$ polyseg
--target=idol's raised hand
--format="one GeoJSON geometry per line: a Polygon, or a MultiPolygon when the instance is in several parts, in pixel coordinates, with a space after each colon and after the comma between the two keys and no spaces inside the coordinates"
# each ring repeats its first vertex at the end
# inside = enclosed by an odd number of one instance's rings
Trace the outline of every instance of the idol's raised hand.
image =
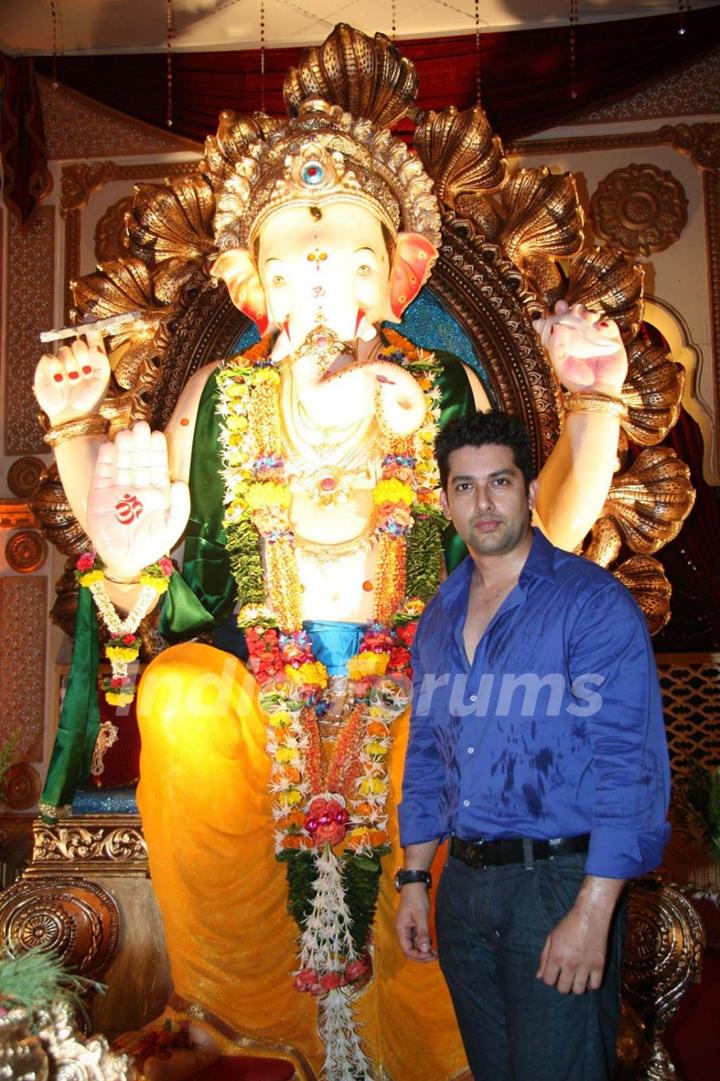
{"type": "Polygon", "coordinates": [[[61,346],[56,354],[44,354],[38,363],[34,381],[34,390],[37,401],[49,418],[53,426],[96,412],[105,397],[110,379],[110,367],[100,331],[88,329],[83,340],[80,336],[68,346],[61,346]]]}
{"type": "Polygon", "coordinates": [[[96,550],[112,577],[132,579],[146,566],[155,562],[176,544],[187,523],[190,509],[188,484],[170,479],[166,439],[162,432],[151,432],[146,422],[138,422],[133,428],[119,432],[113,442],[104,442],[99,452],[88,503],[88,534],[96,550]]]}
{"type": "Polygon", "coordinates": [[[619,396],[627,371],[627,356],[617,324],[601,313],[589,311],[581,303],[569,307],[565,301],[557,301],[553,316],[536,320],[533,325],[549,355],[554,371],[562,385],[571,392],[592,391],[619,396]]]}

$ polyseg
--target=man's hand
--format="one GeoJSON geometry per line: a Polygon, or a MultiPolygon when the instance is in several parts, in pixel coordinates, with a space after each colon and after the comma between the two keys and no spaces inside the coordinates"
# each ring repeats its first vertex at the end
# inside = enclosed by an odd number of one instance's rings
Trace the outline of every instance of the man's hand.
{"type": "Polygon", "coordinates": [[[573,908],[556,926],[549,934],[542,952],[537,976],[549,986],[555,986],[560,993],[582,994],[588,989],[597,990],[601,985],[604,968],[607,937],[607,927],[594,925],[582,914],[573,908]]]}
{"type": "Polygon", "coordinates": [[[399,906],[396,919],[396,930],[401,947],[406,957],[419,962],[435,961],[438,955],[432,947],[429,930],[429,914],[430,908],[429,893],[425,883],[407,883],[401,890],[399,906]]]}
{"type": "Polygon", "coordinates": [[[588,876],[584,881],[574,906],[551,931],[545,942],[536,976],[549,986],[554,986],[561,993],[581,994],[588,990],[596,990],[602,985],[609,927],[616,904],[624,885],[623,880],[610,879],[588,876]]]}

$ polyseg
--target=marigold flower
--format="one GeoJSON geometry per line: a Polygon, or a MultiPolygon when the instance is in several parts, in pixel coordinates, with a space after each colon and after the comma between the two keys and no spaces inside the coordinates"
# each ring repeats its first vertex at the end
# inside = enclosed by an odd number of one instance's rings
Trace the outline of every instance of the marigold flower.
{"type": "Polygon", "coordinates": [[[390,656],[387,652],[376,653],[372,652],[362,652],[348,661],[348,675],[353,680],[360,680],[369,676],[384,676],[390,656]]]}
{"type": "Polygon", "coordinates": [[[139,651],[137,647],[119,646],[113,646],[107,645],[105,651],[106,657],[111,660],[123,662],[131,662],[137,658],[139,651]]]}
{"type": "Polygon", "coordinates": [[[365,777],[360,781],[359,790],[362,795],[369,796],[375,796],[384,794],[387,790],[387,783],[379,777],[365,777]]]}
{"type": "Polygon", "coordinates": [[[224,387],[224,392],[228,398],[235,399],[240,399],[247,395],[249,389],[247,385],[244,381],[239,380],[231,382],[224,387]]]}
{"type": "Polygon", "coordinates": [[[247,506],[253,510],[271,506],[289,507],[291,497],[291,493],[285,485],[269,481],[267,482],[258,482],[250,485],[247,490],[247,506]]]}
{"type": "Polygon", "coordinates": [[[123,707],[130,704],[133,701],[134,695],[130,694],[111,691],[107,691],[105,694],[106,701],[111,705],[123,707]]]}
{"type": "Polygon", "coordinates": [[[92,570],[78,578],[79,584],[85,587],[88,587],[96,582],[104,580],[105,575],[103,571],[98,569],[99,570],[92,570]]]}
{"type": "Polygon", "coordinates": [[[291,807],[296,806],[302,802],[302,793],[297,789],[293,788],[278,794],[278,802],[281,807],[291,807]]]}
{"type": "Polygon", "coordinates": [[[253,372],[252,377],[255,384],[266,383],[279,384],[280,380],[280,375],[273,367],[258,367],[253,372]]]}
{"type": "Polygon", "coordinates": [[[362,827],[352,831],[350,836],[349,845],[352,849],[356,849],[364,845],[371,847],[382,847],[388,843],[388,835],[386,831],[376,830],[368,830],[362,827]]]}
{"type": "Polygon", "coordinates": [[[287,728],[292,722],[292,717],[288,710],[278,710],[268,715],[268,722],[271,727],[276,728],[287,728]]]}
{"type": "Polygon", "coordinates": [[[275,753],[275,758],[278,763],[283,764],[291,764],[299,761],[299,752],[297,748],[284,746],[286,747],[279,747],[275,753]]]}
{"type": "Polygon", "coordinates": [[[248,427],[248,418],[240,414],[227,416],[225,423],[229,433],[244,433],[248,427]]]}
{"type": "Polygon", "coordinates": [[[378,505],[388,502],[394,503],[403,502],[411,506],[414,500],[414,496],[413,489],[407,484],[393,478],[394,479],[385,479],[378,482],[373,490],[373,496],[374,502],[378,505]]]}
{"type": "Polygon", "coordinates": [[[295,668],[291,665],[285,665],[285,675],[292,684],[316,686],[324,689],[327,685],[327,670],[323,664],[319,662],[311,663],[307,662],[295,668]]]}

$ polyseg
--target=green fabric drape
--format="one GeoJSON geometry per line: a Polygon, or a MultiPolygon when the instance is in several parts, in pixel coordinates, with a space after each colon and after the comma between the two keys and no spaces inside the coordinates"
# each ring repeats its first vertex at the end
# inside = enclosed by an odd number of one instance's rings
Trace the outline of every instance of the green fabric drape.
{"type": "MultiPolygon", "coordinates": [[[[440,406],[441,410],[439,424],[441,429],[450,421],[474,412],[476,407],[467,374],[460,361],[454,355],[435,350],[435,359],[443,364],[443,373],[438,381],[441,392],[440,406]]],[[[467,555],[467,548],[451,524],[443,532],[443,547],[445,555],[445,562],[448,573],[452,572],[467,555]]]]}
{"type": "Polygon", "coordinates": [[[234,606],[235,586],[231,571],[229,555],[225,547],[226,537],[223,527],[225,489],[222,473],[219,418],[216,412],[217,394],[216,370],[210,376],[204,388],[199,404],[195,427],[189,481],[191,500],[191,512],[186,531],[182,575],[173,575],[161,622],[161,632],[173,641],[193,636],[229,620],[234,606]]]}
{"type": "Polygon", "coordinates": [[[97,685],[99,658],[99,630],[93,597],[89,589],[80,587],[76,619],[76,630],[72,654],[70,673],[47,777],[40,803],[41,816],[49,821],[70,807],[76,788],[86,780],[89,774],[100,721],[97,685]]]}

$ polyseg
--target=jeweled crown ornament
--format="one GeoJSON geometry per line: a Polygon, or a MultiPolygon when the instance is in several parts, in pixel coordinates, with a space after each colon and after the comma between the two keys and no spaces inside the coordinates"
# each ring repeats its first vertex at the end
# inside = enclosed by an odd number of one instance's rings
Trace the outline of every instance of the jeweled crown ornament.
{"type": "Polygon", "coordinates": [[[288,205],[320,207],[339,200],[369,207],[394,237],[400,230],[420,234],[437,248],[440,241],[440,215],[431,180],[417,155],[389,133],[391,125],[413,112],[417,83],[415,73],[388,40],[376,34],[376,44],[385,59],[385,68],[397,68],[393,97],[384,86],[384,100],[353,102],[346,87],[339,88],[319,75],[306,87],[294,69],[284,84],[286,101],[296,115],[280,120],[258,112],[250,119],[227,112],[222,115],[217,135],[207,140],[203,172],[209,177],[216,195],[215,236],[218,249],[251,248],[272,212],[288,205]],[[342,106],[348,102],[352,112],[342,106]]]}

